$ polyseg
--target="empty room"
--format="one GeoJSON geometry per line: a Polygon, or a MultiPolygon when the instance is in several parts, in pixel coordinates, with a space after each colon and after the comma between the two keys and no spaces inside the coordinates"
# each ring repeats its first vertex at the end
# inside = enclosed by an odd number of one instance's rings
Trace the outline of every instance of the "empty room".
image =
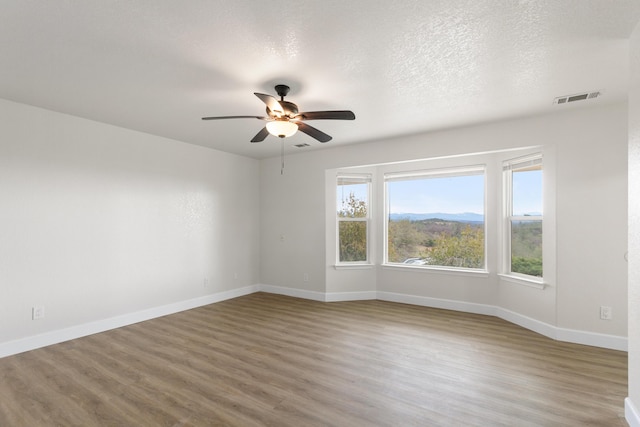
{"type": "Polygon", "coordinates": [[[640,131],[640,4],[637,0],[333,1],[274,2],[198,0],[67,1],[33,2],[7,0],[0,15],[0,426],[640,426],[640,131]]]}

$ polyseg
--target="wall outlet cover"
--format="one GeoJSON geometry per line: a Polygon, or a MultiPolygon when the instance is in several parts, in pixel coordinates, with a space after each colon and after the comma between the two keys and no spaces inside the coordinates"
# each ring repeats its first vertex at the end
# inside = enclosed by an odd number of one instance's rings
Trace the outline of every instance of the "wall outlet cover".
{"type": "Polygon", "coordinates": [[[44,307],[42,306],[36,306],[32,307],[32,319],[35,320],[41,319],[44,318],[44,307]]]}

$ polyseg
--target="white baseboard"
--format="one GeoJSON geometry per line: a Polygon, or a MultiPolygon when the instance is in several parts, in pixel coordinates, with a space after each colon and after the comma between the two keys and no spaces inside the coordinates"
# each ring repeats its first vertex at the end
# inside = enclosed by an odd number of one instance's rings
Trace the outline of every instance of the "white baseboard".
{"type": "Polygon", "coordinates": [[[324,302],[326,301],[326,294],[322,292],[312,291],[300,289],[268,285],[260,284],[262,285],[258,285],[259,290],[263,292],[294,297],[324,302]]]}
{"type": "Polygon", "coordinates": [[[532,318],[520,314],[515,312],[498,307],[496,307],[496,316],[504,320],[553,339],[557,339],[556,327],[532,318]]]}
{"type": "Polygon", "coordinates": [[[450,300],[418,296],[387,292],[377,292],[377,299],[385,301],[402,303],[457,311],[487,315],[495,315],[495,307],[481,304],[472,303],[450,300]]]}
{"type": "Polygon", "coordinates": [[[628,351],[628,341],[626,337],[617,336],[569,329],[557,327],[502,308],[496,307],[496,316],[508,321],[553,339],[560,341],[604,348],[622,351],[628,351]]]}
{"type": "Polygon", "coordinates": [[[640,414],[633,403],[628,396],[625,400],[625,418],[630,427],[640,427],[640,414]]]}
{"type": "Polygon", "coordinates": [[[255,285],[217,293],[135,312],[102,320],[92,322],[11,341],[0,343],[0,358],[71,340],[121,327],[191,309],[253,293],[259,291],[259,286],[255,285]]]}
{"type": "Polygon", "coordinates": [[[362,292],[347,292],[327,293],[325,296],[325,301],[328,302],[353,301],[369,300],[373,300],[377,299],[377,291],[364,291],[362,292]]]}
{"type": "MultiPolygon", "coordinates": [[[[556,340],[612,349],[616,350],[627,351],[628,343],[627,338],[581,331],[559,328],[502,308],[489,305],[387,292],[366,291],[362,292],[345,292],[327,293],[268,285],[258,284],[233,290],[221,292],[201,297],[88,323],[7,342],[0,343],[0,358],[97,333],[164,316],[260,291],[323,302],[332,302],[377,299],[387,301],[479,314],[496,316],[508,321],[556,340]]],[[[632,414],[638,414],[633,409],[632,414]]]]}
{"type": "Polygon", "coordinates": [[[292,288],[261,284],[259,287],[260,291],[268,293],[276,294],[300,298],[324,302],[352,301],[377,299],[377,291],[349,292],[326,293],[292,288]]]}
{"type": "Polygon", "coordinates": [[[377,292],[377,299],[388,301],[445,309],[471,313],[495,316],[555,340],[611,349],[623,351],[628,351],[628,341],[626,337],[617,336],[560,328],[500,307],[495,306],[450,300],[385,292],[377,292]]]}
{"type": "Polygon", "coordinates": [[[560,328],[556,328],[556,335],[554,339],[561,341],[598,347],[627,352],[628,350],[628,339],[625,337],[596,333],[560,328]]]}

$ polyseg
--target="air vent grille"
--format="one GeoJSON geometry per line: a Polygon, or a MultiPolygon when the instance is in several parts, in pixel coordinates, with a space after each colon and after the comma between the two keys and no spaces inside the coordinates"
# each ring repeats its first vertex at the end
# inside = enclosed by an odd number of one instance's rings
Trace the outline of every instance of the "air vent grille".
{"type": "Polygon", "coordinates": [[[595,92],[590,92],[563,96],[555,98],[553,104],[564,104],[572,102],[585,100],[589,99],[593,99],[601,95],[601,92],[597,91],[593,91],[595,92]]]}

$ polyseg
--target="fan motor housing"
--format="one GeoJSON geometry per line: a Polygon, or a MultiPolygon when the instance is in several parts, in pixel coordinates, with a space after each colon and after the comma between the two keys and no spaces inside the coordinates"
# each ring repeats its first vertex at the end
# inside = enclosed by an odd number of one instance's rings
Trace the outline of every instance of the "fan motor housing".
{"type": "MultiPolygon", "coordinates": [[[[282,107],[286,116],[291,117],[297,115],[299,111],[297,105],[293,103],[286,101],[279,101],[279,103],[282,107]]],[[[266,110],[267,114],[272,117],[276,115],[267,107],[266,110]]]]}

